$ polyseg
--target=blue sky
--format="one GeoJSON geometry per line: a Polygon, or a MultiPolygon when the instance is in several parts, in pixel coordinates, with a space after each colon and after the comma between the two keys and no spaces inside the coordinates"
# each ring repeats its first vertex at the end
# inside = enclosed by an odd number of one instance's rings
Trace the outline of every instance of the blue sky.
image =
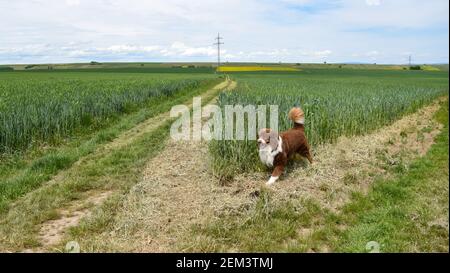
{"type": "Polygon", "coordinates": [[[223,61],[292,62],[349,62],[406,63],[410,54],[414,63],[449,63],[449,2],[445,0],[329,0],[193,0],[189,1],[173,0],[0,0],[0,64],[25,63],[53,63],[103,61],[137,61],[141,62],[180,61],[216,61],[216,49],[212,44],[218,31],[224,39],[222,56],[223,61]]]}

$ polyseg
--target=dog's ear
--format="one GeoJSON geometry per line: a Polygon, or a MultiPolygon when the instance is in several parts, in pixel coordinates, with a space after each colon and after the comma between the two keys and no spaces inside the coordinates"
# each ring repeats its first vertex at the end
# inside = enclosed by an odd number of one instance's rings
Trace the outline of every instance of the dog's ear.
{"type": "Polygon", "coordinates": [[[278,145],[278,133],[272,130],[269,133],[269,145],[273,148],[271,149],[276,149],[278,145]]]}
{"type": "Polygon", "coordinates": [[[258,137],[265,136],[269,134],[272,130],[269,128],[263,128],[259,130],[258,137]]]}
{"type": "Polygon", "coordinates": [[[258,133],[258,137],[260,137],[266,132],[266,128],[261,128],[263,129],[260,129],[258,133]]]}

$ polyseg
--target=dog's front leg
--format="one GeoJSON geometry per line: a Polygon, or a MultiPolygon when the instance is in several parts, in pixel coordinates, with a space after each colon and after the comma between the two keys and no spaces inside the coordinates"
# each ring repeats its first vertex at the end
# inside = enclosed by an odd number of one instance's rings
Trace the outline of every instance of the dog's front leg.
{"type": "Polygon", "coordinates": [[[270,185],[274,183],[279,177],[283,172],[284,170],[284,165],[280,165],[282,164],[275,166],[275,168],[270,178],[266,184],[266,185],[270,185]]]}

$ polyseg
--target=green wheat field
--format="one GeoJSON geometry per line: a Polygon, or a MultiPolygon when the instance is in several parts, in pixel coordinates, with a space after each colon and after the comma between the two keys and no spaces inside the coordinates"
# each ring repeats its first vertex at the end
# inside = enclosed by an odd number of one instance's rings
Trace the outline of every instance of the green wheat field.
{"type": "MultiPolygon", "coordinates": [[[[74,240],[80,243],[82,252],[125,251],[169,251],[266,252],[367,252],[367,241],[380,241],[384,252],[448,252],[448,66],[426,66],[421,70],[410,70],[408,66],[319,64],[282,64],[290,70],[271,69],[279,64],[229,64],[234,67],[259,67],[246,72],[230,69],[217,72],[213,64],[116,63],[82,64],[0,66],[0,251],[49,251],[64,252],[66,243],[74,240]],[[190,105],[194,96],[201,96],[203,103],[215,103],[222,109],[227,105],[279,105],[279,130],[286,130],[292,127],[286,113],[297,103],[306,114],[306,135],[319,162],[310,165],[295,162],[273,190],[263,186],[270,171],[259,163],[256,140],[203,142],[192,146],[171,143],[169,131],[172,120],[167,114],[174,105],[190,105]],[[341,136],[359,143],[368,136],[380,136],[389,126],[403,126],[389,141],[381,145],[366,139],[367,147],[376,151],[368,156],[373,167],[360,168],[358,163],[336,159],[336,181],[321,180],[301,187],[307,177],[329,172],[319,151],[333,151],[345,158],[362,148],[341,146],[341,136]],[[167,193],[177,200],[169,221],[158,223],[145,205],[167,193]],[[198,212],[199,221],[189,221],[182,209],[196,203],[202,209],[215,209],[210,219],[198,212]],[[156,239],[158,246],[142,244],[150,233],[156,238],[177,238],[175,244],[156,239]],[[170,173],[193,162],[202,170],[181,169],[176,176],[170,173]],[[222,82],[233,83],[235,88],[212,89],[222,82]],[[153,160],[169,164],[167,169],[151,167],[153,160]],[[177,166],[181,159],[175,152],[179,145],[187,161],[177,166]],[[203,192],[190,191],[189,183],[195,183],[203,192]],[[423,152],[411,153],[407,146],[418,146],[423,152]],[[240,205],[226,207],[231,198],[240,205]],[[176,191],[177,187],[187,187],[182,195],[176,191]],[[61,224],[67,219],[75,219],[72,224],[61,224]],[[182,233],[175,223],[185,226],[182,233]],[[161,176],[146,174],[157,171],[161,176]]],[[[161,209],[172,204],[160,203],[161,209]]]]}

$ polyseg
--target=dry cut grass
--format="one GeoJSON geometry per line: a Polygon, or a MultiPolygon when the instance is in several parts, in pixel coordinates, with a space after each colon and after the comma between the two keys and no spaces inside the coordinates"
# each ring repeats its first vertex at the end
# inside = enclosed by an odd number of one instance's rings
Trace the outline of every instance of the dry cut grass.
{"type": "MultiPolygon", "coordinates": [[[[126,197],[122,207],[118,210],[112,226],[100,234],[86,238],[80,238],[85,246],[93,251],[167,252],[176,251],[245,251],[258,249],[248,249],[235,242],[225,243],[219,234],[217,238],[210,237],[211,234],[193,233],[191,229],[202,230],[218,223],[231,223],[221,221],[230,216],[235,216],[245,222],[261,204],[261,197],[266,191],[270,191],[273,204],[283,204],[289,201],[296,206],[295,210],[302,210],[304,205],[300,200],[312,200],[322,208],[337,211],[348,201],[353,192],[365,192],[377,176],[382,176],[390,168],[403,168],[413,159],[425,153],[432,144],[442,126],[431,118],[440,106],[436,102],[376,132],[363,136],[348,138],[341,137],[336,143],[321,145],[315,148],[315,163],[309,166],[299,163],[291,165],[286,175],[270,189],[266,189],[263,185],[269,173],[252,173],[236,176],[233,182],[226,186],[221,186],[218,180],[210,173],[207,143],[201,142],[181,142],[169,141],[164,151],[147,163],[142,181],[136,184],[126,197]]],[[[246,240],[253,240],[249,234],[246,240]]]]}

